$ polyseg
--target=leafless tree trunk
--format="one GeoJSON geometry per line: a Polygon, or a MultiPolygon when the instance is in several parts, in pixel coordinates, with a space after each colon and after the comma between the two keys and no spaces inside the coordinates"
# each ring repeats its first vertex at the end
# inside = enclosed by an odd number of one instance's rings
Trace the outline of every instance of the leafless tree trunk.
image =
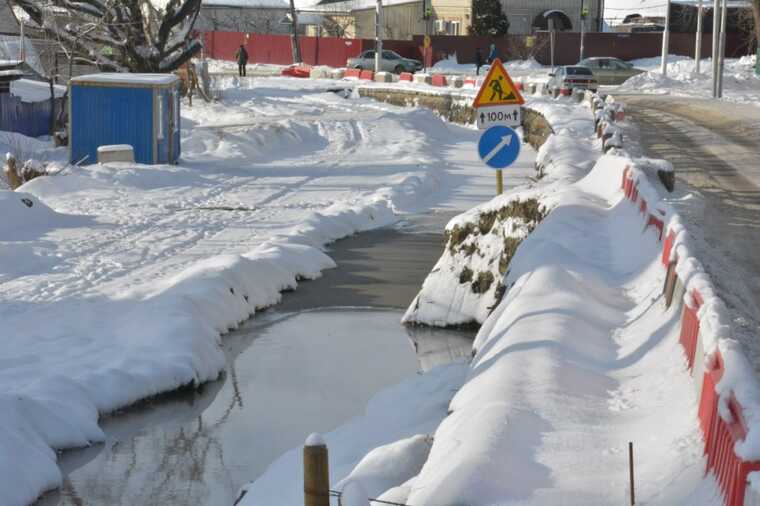
{"type": "Polygon", "coordinates": [[[298,39],[298,28],[297,15],[294,3],[294,0],[290,0],[290,11],[292,23],[291,28],[291,42],[292,46],[293,62],[297,64],[302,62],[300,47],[298,39]]]}

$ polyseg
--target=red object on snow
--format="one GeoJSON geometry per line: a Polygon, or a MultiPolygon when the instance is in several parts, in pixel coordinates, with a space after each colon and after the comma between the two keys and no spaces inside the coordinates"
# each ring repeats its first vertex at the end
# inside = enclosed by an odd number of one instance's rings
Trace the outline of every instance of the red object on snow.
{"type": "Polygon", "coordinates": [[[309,66],[302,65],[300,66],[293,66],[283,69],[280,75],[301,78],[306,78],[310,77],[311,67],[309,66]]]}
{"type": "Polygon", "coordinates": [[[431,85],[434,86],[444,87],[447,86],[447,81],[445,76],[441,74],[434,74],[431,78],[431,85]]]}
{"type": "Polygon", "coordinates": [[[347,68],[344,74],[345,79],[346,78],[356,78],[358,79],[360,77],[361,69],[357,68],[347,68]]]}
{"type": "Polygon", "coordinates": [[[571,96],[572,94],[572,89],[568,88],[561,88],[560,91],[560,95],[565,96],[571,96]]]}
{"type": "Polygon", "coordinates": [[[409,81],[409,82],[413,81],[413,74],[408,72],[402,72],[399,77],[399,80],[402,81],[409,81]]]}
{"type": "Polygon", "coordinates": [[[374,71],[366,70],[361,70],[359,77],[359,79],[373,81],[374,79],[374,71]]]}

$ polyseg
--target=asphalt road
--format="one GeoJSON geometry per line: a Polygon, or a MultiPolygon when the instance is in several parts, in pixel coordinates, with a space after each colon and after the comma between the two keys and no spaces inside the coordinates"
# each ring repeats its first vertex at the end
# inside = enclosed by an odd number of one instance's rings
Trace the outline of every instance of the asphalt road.
{"type": "Polygon", "coordinates": [[[760,318],[760,106],[735,104],[722,101],[650,95],[616,95],[616,99],[625,103],[627,116],[638,125],[641,148],[645,156],[668,159],[676,170],[676,191],[669,200],[684,216],[697,243],[703,247],[699,253],[707,271],[716,284],[721,295],[732,310],[734,322],[740,327],[755,359],[760,359],[760,352],[756,337],[760,318]]]}

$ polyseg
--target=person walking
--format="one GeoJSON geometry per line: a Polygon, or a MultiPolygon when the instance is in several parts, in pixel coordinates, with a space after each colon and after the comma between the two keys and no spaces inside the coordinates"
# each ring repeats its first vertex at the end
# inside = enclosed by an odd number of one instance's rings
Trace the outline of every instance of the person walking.
{"type": "Polygon", "coordinates": [[[240,46],[235,55],[238,64],[239,70],[239,76],[246,76],[246,67],[248,60],[248,54],[244,46],[245,45],[240,45],[240,46]]]}
{"type": "Polygon", "coordinates": [[[475,51],[475,57],[476,75],[479,75],[480,68],[483,66],[483,56],[480,48],[478,46],[475,51]]]}
{"type": "Polygon", "coordinates": [[[487,60],[487,63],[490,65],[497,57],[497,52],[495,43],[492,42],[490,45],[490,48],[487,60]]]}

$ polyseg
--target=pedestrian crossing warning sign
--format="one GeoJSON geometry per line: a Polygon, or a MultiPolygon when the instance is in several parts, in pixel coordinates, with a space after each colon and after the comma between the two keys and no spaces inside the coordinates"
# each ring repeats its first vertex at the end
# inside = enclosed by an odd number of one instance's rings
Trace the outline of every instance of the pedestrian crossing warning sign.
{"type": "Polygon", "coordinates": [[[489,106],[508,105],[521,105],[525,103],[524,99],[510,77],[508,73],[499,59],[495,59],[491,65],[490,69],[477,95],[473,104],[474,108],[489,106]]]}

